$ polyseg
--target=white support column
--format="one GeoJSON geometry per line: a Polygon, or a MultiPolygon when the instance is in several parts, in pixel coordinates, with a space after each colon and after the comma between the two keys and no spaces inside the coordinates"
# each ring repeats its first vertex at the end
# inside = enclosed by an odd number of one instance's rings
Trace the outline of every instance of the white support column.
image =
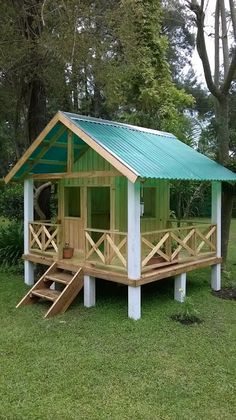
{"type": "MultiPolygon", "coordinates": [[[[29,226],[28,226],[30,221],[33,221],[34,217],[34,199],[33,184],[33,180],[29,179],[24,181],[24,253],[28,255],[29,249],[29,226]]],[[[34,265],[33,263],[29,261],[25,261],[24,264],[24,280],[27,285],[33,285],[34,283],[34,265]]]]}
{"type": "Polygon", "coordinates": [[[139,279],[141,274],[141,246],[140,223],[140,183],[138,182],[134,183],[134,184],[128,181],[128,278],[134,280],[139,279]]]}
{"type": "Polygon", "coordinates": [[[128,286],[128,317],[134,320],[139,320],[141,317],[141,286],[136,287],[128,286]]]}
{"type": "MultiPolygon", "coordinates": [[[[140,182],[133,183],[128,180],[128,247],[127,257],[128,274],[128,278],[132,280],[138,280],[141,276],[141,247],[140,224],[140,182]]],[[[141,319],[141,287],[128,286],[128,314],[129,318],[136,320],[141,319]]]]}
{"type": "Polygon", "coordinates": [[[182,303],[184,302],[186,295],[186,273],[181,273],[181,274],[176,276],[175,278],[174,293],[174,299],[182,303]]]}
{"type": "Polygon", "coordinates": [[[94,277],[88,275],[84,275],[84,306],[89,308],[90,307],[95,306],[96,296],[96,282],[94,277]]]}
{"type": "MultiPolygon", "coordinates": [[[[216,236],[217,236],[216,249],[216,255],[217,257],[221,257],[221,182],[217,181],[213,181],[215,182],[212,182],[212,223],[217,225],[216,236]]],[[[221,289],[221,264],[217,264],[213,266],[212,265],[211,276],[211,286],[213,290],[217,291],[221,289]]]]}

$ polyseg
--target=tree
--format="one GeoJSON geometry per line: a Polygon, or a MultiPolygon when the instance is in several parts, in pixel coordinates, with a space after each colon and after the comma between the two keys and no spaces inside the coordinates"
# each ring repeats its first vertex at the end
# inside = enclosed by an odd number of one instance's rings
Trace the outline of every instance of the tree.
{"type": "Polygon", "coordinates": [[[189,142],[190,124],[184,113],[184,108],[192,106],[193,98],[173,82],[170,67],[168,63],[168,39],[163,30],[163,13],[161,1],[151,0],[103,0],[99,1],[87,0],[80,2],[76,0],[65,1],[21,0],[11,0],[10,2],[0,1],[0,39],[0,94],[0,135],[0,140],[6,136],[10,151],[6,157],[11,166],[35,138],[45,124],[58,109],[94,116],[124,121],[170,131],[189,142]]]}
{"type": "Polygon", "coordinates": [[[183,80],[185,79],[184,70],[186,70],[187,66],[191,67],[191,59],[195,44],[195,38],[192,29],[191,21],[189,19],[189,12],[186,8],[183,0],[162,0],[163,11],[162,28],[163,34],[167,37],[169,46],[168,45],[167,57],[173,79],[177,85],[183,86],[183,80]]]}
{"type": "Polygon", "coordinates": [[[116,114],[118,118],[140,125],[171,131],[181,137],[185,135],[186,120],[183,114],[184,107],[193,105],[193,98],[185,93],[183,89],[178,89],[172,80],[171,73],[167,58],[168,48],[168,39],[163,33],[162,22],[163,18],[161,4],[153,0],[124,0],[118,11],[119,15],[116,22],[115,32],[119,48],[114,60],[110,63],[111,73],[116,77],[110,77],[108,88],[115,93],[108,99],[116,108],[116,114]]]}
{"type": "MultiPolygon", "coordinates": [[[[196,0],[188,1],[188,6],[195,16],[195,22],[197,29],[197,50],[203,66],[206,83],[208,88],[214,99],[217,140],[217,161],[227,167],[232,167],[232,162],[230,162],[230,154],[229,146],[230,142],[229,127],[229,96],[236,69],[236,50],[234,45],[229,53],[226,17],[226,10],[224,0],[216,0],[215,5],[215,62],[214,81],[212,77],[210,64],[205,41],[204,26],[205,14],[204,10],[205,4],[204,0],[200,3],[196,0]],[[220,55],[219,51],[220,45],[220,40],[222,41],[223,55],[223,73],[220,72],[220,55]]],[[[233,188],[231,185],[224,183],[223,188],[222,213],[224,216],[222,219],[222,254],[224,261],[226,261],[229,232],[233,203],[233,188]]],[[[233,25],[235,35],[235,28],[234,5],[231,1],[231,18],[233,25]]]]}

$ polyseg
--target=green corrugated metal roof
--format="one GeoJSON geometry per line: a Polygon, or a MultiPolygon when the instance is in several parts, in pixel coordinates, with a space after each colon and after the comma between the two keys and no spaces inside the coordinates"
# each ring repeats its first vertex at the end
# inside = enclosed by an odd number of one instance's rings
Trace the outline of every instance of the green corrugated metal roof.
{"type": "MultiPolygon", "coordinates": [[[[23,161],[21,165],[14,174],[13,179],[16,180],[23,179],[26,174],[59,173],[66,171],[67,152],[67,148],[62,146],[66,146],[67,138],[67,131],[65,126],[65,131],[61,132],[63,125],[63,121],[60,121],[60,115],[66,117],[72,124],[71,129],[78,127],[104,149],[108,152],[136,175],[142,178],[150,178],[188,180],[197,180],[236,181],[236,174],[213,161],[180,141],[172,134],[140,127],[123,124],[64,112],[59,112],[59,119],[38,145],[32,152],[27,161],[23,161]],[[43,154],[40,159],[36,158],[41,154],[45,147],[56,135],[58,138],[43,154]]],[[[74,133],[73,139],[76,146],[74,154],[76,160],[80,159],[80,155],[88,147],[86,143],[74,133]]]]}
{"type": "Polygon", "coordinates": [[[175,179],[190,180],[205,180],[236,181],[236,174],[227,169],[178,140],[174,135],[167,133],[149,129],[118,123],[81,116],[69,113],[64,113],[64,115],[123,163],[132,170],[140,177],[145,178],[175,179]]]}

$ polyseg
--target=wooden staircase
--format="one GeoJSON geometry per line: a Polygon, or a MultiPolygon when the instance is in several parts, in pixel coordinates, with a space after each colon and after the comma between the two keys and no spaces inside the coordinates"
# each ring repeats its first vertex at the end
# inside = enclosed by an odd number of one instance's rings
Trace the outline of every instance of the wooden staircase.
{"type": "Polygon", "coordinates": [[[69,271],[60,269],[57,265],[57,262],[54,262],[25,296],[22,300],[18,303],[17,308],[22,306],[35,303],[42,299],[53,302],[51,306],[43,318],[47,318],[59,314],[64,313],[81,290],[83,287],[83,271],[81,267],[75,272],[69,272],[69,271]],[[49,289],[53,283],[56,284],[60,284],[63,289],[62,291],[55,290],[49,289]]]}

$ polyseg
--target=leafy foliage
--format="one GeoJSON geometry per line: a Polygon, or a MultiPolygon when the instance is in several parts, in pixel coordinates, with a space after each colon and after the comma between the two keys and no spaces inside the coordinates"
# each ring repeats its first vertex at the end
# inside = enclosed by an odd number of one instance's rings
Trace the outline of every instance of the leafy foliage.
{"type": "Polygon", "coordinates": [[[107,100],[116,105],[118,118],[139,125],[166,130],[174,133],[183,137],[184,133],[183,124],[184,117],[183,110],[186,106],[190,107],[193,103],[193,98],[182,90],[176,88],[171,79],[171,74],[167,59],[168,42],[167,37],[163,36],[161,24],[162,20],[162,11],[159,3],[148,0],[144,1],[132,0],[127,0],[122,3],[123,7],[120,8],[120,23],[116,31],[121,47],[121,59],[117,62],[111,63],[112,72],[116,76],[110,79],[113,95],[107,100]]]}
{"type": "Polygon", "coordinates": [[[185,181],[174,181],[171,183],[170,198],[170,206],[172,210],[175,214],[177,219],[202,216],[206,217],[211,215],[211,200],[210,202],[211,195],[210,184],[205,182],[198,182],[194,181],[186,183],[185,181]]]}
{"type": "MultiPolygon", "coordinates": [[[[79,2],[75,0],[68,2],[53,0],[49,2],[25,0],[0,5],[1,18],[0,27],[1,42],[0,47],[0,66],[2,70],[0,77],[0,139],[2,145],[4,139],[4,161],[12,163],[21,155],[38,129],[59,109],[100,117],[119,120],[171,131],[185,139],[185,135],[189,130],[184,109],[192,106],[193,98],[185,93],[183,89],[178,89],[172,81],[168,60],[168,39],[174,40],[176,31],[169,37],[164,34],[162,22],[165,17],[161,1],[147,0],[125,0],[118,2],[114,0],[94,2],[89,1],[79,2]]],[[[9,164],[3,167],[5,173],[9,164]]]]}
{"type": "Polygon", "coordinates": [[[171,71],[173,78],[178,84],[181,83],[184,76],[183,70],[186,70],[186,66],[191,66],[191,59],[195,44],[194,34],[192,30],[192,24],[186,4],[185,0],[162,0],[163,14],[163,19],[162,24],[163,32],[167,37],[169,42],[168,55],[168,62],[170,63],[171,71]]]}
{"type": "Polygon", "coordinates": [[[9,219],[22,220],[23,218],[23,186],[19,184],[13,184],[9,185],[0,187],[0,215],[9,219]]]}
{"type": "Polygon", "coordinates": [[[23,253],[23,224],[16,221],[13,221],[7,225],[0,227],[0,264],[10,267],[18,264],[19,261],[23,253]]]}
{"type": "Polygon", "coordinates": [[[180,289],[180,292],[182,296],[183,300],[182,304],[181,305],[180,317],[183,319],[190,319],[195,317],[199,315],[199,311],[196,308],[194,302],[191,297],[187,296],[184,296],[184,293],[182,289],[180,289]]]}

